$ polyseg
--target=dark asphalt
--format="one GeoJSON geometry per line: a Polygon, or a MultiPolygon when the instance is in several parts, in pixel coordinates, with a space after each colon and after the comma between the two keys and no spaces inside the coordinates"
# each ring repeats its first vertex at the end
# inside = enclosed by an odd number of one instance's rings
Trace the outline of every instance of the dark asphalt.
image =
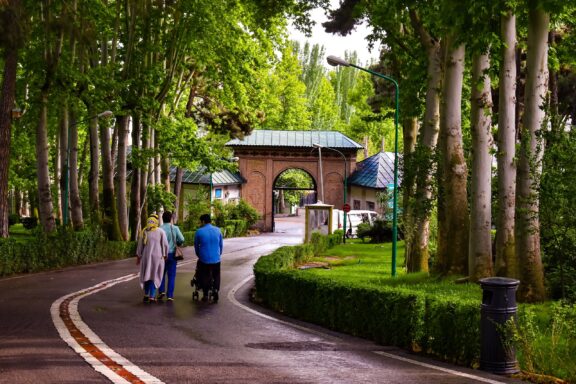
{"type": "MultiPolygon", "coordinates": [[[[190,282],[195,266],[191,262],[178,268],[175,303],[141,304],[142,295],[137,279],[110,287],[80,300],[79,311],[84,322],[111,348],[137,366],[165,383],[468,383],[493,382],[512,383],[516,381],[473,370],[456,367],[408,354],[395,348],[385,347],[286,318],[251,304],[247,299],[252,281],[238,285],[252,274],[252,266],[258,257],[282,245],[299,243],[302,233],[277,225],[281,233],[261,235],[257,237],[226,240],[222,269],[222,286],[219,304],[192,302],[190,282]],[[387,353],[474,376],[466,377],[389,357],[387,353]],[[254,314],[242,306],[251,308],[276,320],[254,314]],[[231,301],[227,296],[234,287],[239,288],[231,301]]],[[[131,274],[138,270],[133,259],[65,270],[0,280],[0,379],[0,383],[105,383],[110,381],[91,367],[61,339],[53,324],[50,314],[50,307],[54,301],[63,296],[108,280],[131,274]]],[[[194,260],[193,250],[189,247],[186,251],[187,261],[194,260]]]]}

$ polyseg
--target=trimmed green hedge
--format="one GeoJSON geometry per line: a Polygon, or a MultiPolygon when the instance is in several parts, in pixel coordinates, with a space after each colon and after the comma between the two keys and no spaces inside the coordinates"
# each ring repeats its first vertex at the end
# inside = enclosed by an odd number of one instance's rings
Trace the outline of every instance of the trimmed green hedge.
{"type": "Polygon", "coordinates": [[[187,232],[183,232],[184,240],[185,238],[183,246],[192,246],[194,245],[194,241],[195,231],[185,231],[187,232]]]}
{"type": "Polygon", "coordinates": [[[62,230],[50,235],[39,234],[35,237],[31,237],[24,242],[9,238],[0,240],[0,277],[22,273],[30,273],[76,265],[80,265],[104,261],[121,259],[135,255],[136,242],[125,242],[107,241],[97,232],[90,231],[76,232],[62,230]]]}
{"type": "Polygon", "coordinates": [[[360,281],[348,285],[326,277],[310,275],[294,269],[294,265],[303,260],[302,253],[310,257],[329,243],[328,238],[320,239],[313,236],[312,243],[294,247],[284,247],[267,256],[261,257],[254,267],[257,297],[264,304],[287,315],[327,327],[334,330],[369,339],[382,344],[396,346],[435,355],[445,360],[463,365],[473,366],[478,362],[480,350],[480,302],[468,299],[445,298],[404,287],[383,286],[375,288],[360,281]]]}

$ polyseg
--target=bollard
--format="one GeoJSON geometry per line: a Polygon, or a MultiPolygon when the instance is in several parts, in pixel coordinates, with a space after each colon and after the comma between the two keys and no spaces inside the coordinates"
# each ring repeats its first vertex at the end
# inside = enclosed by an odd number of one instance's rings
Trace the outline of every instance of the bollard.
{"type": "Polygon", "coordinates": [[[497,374],[506,375],[518,373],[519,371],[514,348],[510,342],[502,339],[502,334],[506,321],[516,314],[517,308],[515,294],[520,281],[514,279],[499,277],[481,278],[480,283],[483,290],[483,294],[481,310],[481,325],[480,329],[481,339],[480,369],[497,374]]]}

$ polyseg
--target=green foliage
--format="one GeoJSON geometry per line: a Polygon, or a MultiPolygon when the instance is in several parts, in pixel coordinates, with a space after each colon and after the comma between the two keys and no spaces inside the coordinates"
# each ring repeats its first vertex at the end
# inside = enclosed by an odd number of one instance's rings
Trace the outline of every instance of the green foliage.
{"type": "Polygon", "coordinates": [[[168,211],[174,211],[174,204],[176,200],[176,197],[173,193],[166,191],[165,185],[160,184],[156,185],[148,185],[147,192],[148,212],[160,212],[162,208],[168,211]]]}
{"type": "Polygon", "coordinates": [[[17,214],[9,214],[8,217],[9,226],[11,226],[15,224],[20,223],[20,216],[17,214]]]}
{"type": "Polygon", "coordinates": [[[370,236],[372,232],[371,224],[367,223],[359,223],[357,227],[356,233],[357,237],[361,239],[364,243],[365,238],[370,236]]]}
{"type": "Polygon", "coordinates": [[[194,245],[194,241],[195,231],[184,231],[183,234],[185,240],[184,241],[184,245],[182,246],[192,246],[194,245]]]}
{"type": "Polygon", "coordinates": [[[229,219],[243,221],[245,225],[244,224],[243,232],[255,225],[256,223],[261,217],[257,210],[244,200],[240,200],[237,204],[233,203],[230,203],[231,207],[229,211],[229,219]]]}
{"type": "Polygon", "coordinates": [[[529,372],[549,375],[562,378],[568,382],[576,382],[576,362],[574,358],[576,354],[576,307],[557,302],[544,309],[542,306],[522,306],[519,310],[516,322],[512,321],[508,322],[507,327],[508,332],[512,337],[512,342],[516,349],[519,361],[523,369],[529,372]]]}
{"type": "MultiPolygon", "coordinates": [[[[260,258],[254,267],[257,295],[266,305],[283,313],[339,331],[370,339],[385,345],[393,345],[418,351],[422,350],[446,360],[466,365],[475,365],[479,356],[479,289],[474,287],[476,300],[463,299],[455,295],[443,295],[425,285],[411,290],[422,278],[415,279],[413,275],[401,281],[393,279],[370,281],[372,274],[358,271],[364,264],[357,261],[344,267],[339,267],[329,270],[295,270],[297,251],[292,247],[283,247],[270,255],[260,258]],[[349,271],[349,279],[343,279],[332,275],[338,270],[349,271]]],[[[315,242],[310,244],[316,257],[315,248],[321,243],[316,235],[315,242]]],[[[332,249],[336,251],[346,250],[348,245],[332,249]]],[[[356,254],[354,245],[354,251],[344,253],[356,254]]]]}
{"type": "Polygon", "coordinates": [[[557,129],[546,133],[547,148],[544,155],[540,194],[541,241],[543,252],[543,261],[546,266],[546,275],[553,297],[576,301],[576,278],[574,278],[574,269],[576,265],[576,217],[573,213],[576,209],[576,170],[573,164],[573,155],[576,150],[576,132],[557,129]]]}
{"type": "Polygon", "coordinates": [[[125,242],[107,241],[100,230],[87,230],[80,232],[75,232],[61,229],[53,234],[47,235],[37,232],[36,236],[29,237],[25,242],[10,238],[0,240],[0,276],[5,276],[22,273],[29,273],[77,265],[87,264],[101,261],[121,259],[135,254],[136,243],[132,242],[125,242]]]}
{"type": "Polygon", "coordinates": [[[20,220],[24,228],[28,229],[32,229],[36,227],[38,223],[38,219],[35,217],[22,217],[20,220]]]}
{"type": "Polygon", "coordinates": [[[183,222],[183,229],[187,231],[194,230],[200,225],[199,218],[202,214],[210,213],[209,195],[209,191],[206,189],[196,189],[193,194],[186,194],[185,197],[184,207],[187,212],[187,216],[185,218],[183,222]]]}

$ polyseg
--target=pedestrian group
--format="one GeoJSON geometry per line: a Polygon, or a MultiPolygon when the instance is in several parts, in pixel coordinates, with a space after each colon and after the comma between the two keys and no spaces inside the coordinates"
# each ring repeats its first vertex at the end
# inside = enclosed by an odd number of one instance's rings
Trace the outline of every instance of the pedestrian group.
{"type": "MultiPolygon", "coordinates": [[[[172,223],[172,213],[166,210],[161,217],[164,224],[160,225],[158,214],[153,214],[147,219],[147,223],[138,241],[136,256],[137,256],[137,263],[140,267],[140,285],[144,292],[143,303],[163,302],[165,298],[169,302],[174,301],[174,295],[177,264],[176,252],[178,247],[184,244],[184,237],[178,226],[172,223]]],[[[223,237],[219,227],[211,225],[211,218],[209,214],[205,214],[200,217],[201,226],[195,233],[194,246],[198,259],[195,279],[196,279],[203,293],[202,301],[207,301],[210,289],[212,301],[217,303],[220,284],[220,268],[223,245],[223,237]]]]}

